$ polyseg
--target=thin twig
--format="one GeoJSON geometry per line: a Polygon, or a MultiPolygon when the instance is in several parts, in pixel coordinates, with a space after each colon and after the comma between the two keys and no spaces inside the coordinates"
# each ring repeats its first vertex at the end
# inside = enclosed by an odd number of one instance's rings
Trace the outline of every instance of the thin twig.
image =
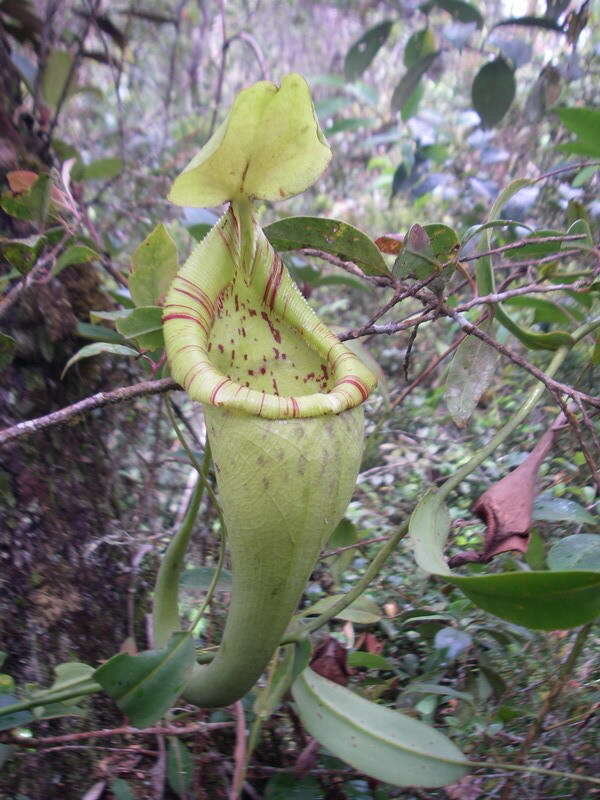
{"type": "Polygon", "coordinates": [[[109,392],[100,392],[59,410],[43,416],[22,422],[0,431],[0,447],[20,437],[27,436],[49,427],[66,423],[73,420],[79,415],[86,413],[96,408],[131,400],[141,396],[161,393],[180,389],[179,385],[169,377],[154,381],[145,381],[129,386],[119,388],[109,392]]]}
{"type": "Polygon", "coordinates": [[[41,738],[31,737],[22,737],[16,734],[3,734],[2,738],[3,742],[25,747],[51,745],[63,743],[116,736],[151,735],[162,735],[177,736],[193,734],[206,731],[233,727],[234,722],[220,722],[208,723],[199,721],[192,725],[184,726],[159,726],[140,729],[132,726],[126,726],[110,729],[102,729],[41,738]]]}
{"type": "Polygon", "coordinates": [[[246,753],[246,727],[243,703],[239,699],[233,706],[235,719],[236,739],[234,754],[234,762],[235,766],[232,780],[232,784],[229,796],[229,800],[238,800],[240,791],[245,779],[246,753]]]}

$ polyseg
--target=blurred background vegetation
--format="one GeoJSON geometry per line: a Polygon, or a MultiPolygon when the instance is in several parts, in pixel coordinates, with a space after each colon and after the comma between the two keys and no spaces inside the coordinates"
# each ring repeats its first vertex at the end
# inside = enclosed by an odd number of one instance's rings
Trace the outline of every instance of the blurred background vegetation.
{"type": "MultiPolygon", "coordinates": [[[[220,123],[237,91],[255,81],[300,71],[311,85],[319,119],[335,155],[328,171],[313,189],[280,205],[260,208],[262,224],[299,213],[349,221],[373,238],[405,234],[412,224],[444,223],[462,235],[484,220],[498,192],[515,178],[530,178],[596,157],[596,165],[558,173],[515,194],[501,216],[524,224],[499,231],[494,244],[507,244],[528,231],[565,231],[575,219],[585,219],[598,243],[600,128],[587,150],[578,147],[556,108],[600,106],[600,28],[594,3],[547,1],[303,0],[131,0],[130,4],[93,0],[0,1],[0,291],[0,363],[0,422],[3,428],[69,405],[89,395],[153,377],[148,359],[124,357],[110,347],[123,341],[106,314],[130,306],[126,281],[134,251],[160,220],[165,223],[183,260],[220,211],[173,208],[165,199],[171,182],[220,123]],[[102,356],[79,361],[62,377],[66,362],[91,340],[109,345],[102,356]],[[50,173],[54,195],[31,174],[50,173]]],[[[53,667],[66,660],[97,664],[117,650],[149,647],[147,618],[159,555],[184,515],[195,475],[165,413],[165,397],[157,395],[99,409],[64,426],[50,428],[3,450],[0,471],[0,645],[6,654],[2,689],[52,683],[53,667]]],[[[441,726],[473,758],[525,756],[529,764],[598,775],[598,636],[592,634],[567,684],[531,739],[531,732],[574,634],[533,632],[486,615],[460,594],[417,569],[407,547],[399,547],[373,586],[364,615],[334,621],[329,632],[349,648],[353,683],[366,695],[441,726]]],[[[369,403],[368,439],[356,495],[330,549],[389,536],[425,491],[456,471],[520,405],[533,379],[506,359],[500,360],[469,424],[457,428],[445,405],[446,351],[461,333],[453,319],[443,318],[418,330],[370,337],[365,344],[382,369],[381,389],[369,403]]],[[[0,746],[0,792],[11,798],[226,798],[231,777],[234,733],[228,729],[184,738],[184,754],[160,736],[87,740],[53,748],[0,746]]],[[[524,776],[514,785],[505,773],[474,775],[443,791],[389,788],[356,773],[324,751],[311,751],[291,704],[286,702],[265,723],[250,766],[244,798],[353,800],[397,798],[594,797],[599,791],[554,777],[524,776]]],[[[591,471],[598,419],[585,419],[579,439],[571,429],[561,433],[540,472],[533,538],[524,557],[505,553],[493,569],[544,567],[550,547],[564,535],[598,532],[598,484],[591,471]]],[[[327,322],[345,332],[362,325],[392,292],[351,276],[322,259],[298,254],[286,257],[306,296],[327,322]]],[[[456,552],[481,542],[484,526],[468,510],[483,491],[523,460],[560,410],[549,394],[497,453],[460,484],[450,503],[456,552]]],[[[322,559],[307,588],[307,603],[352,587],[379,546],[376,542],[322,559]]],[[[209,505],[201,513],[186,575],[187,612],[205,591],[216,558],[218,519],[209,505]]],[[[112,703],[94,698],[73,714],[23,727],[23,736],[50,736],[123,724],[112,703]]],[[[592,394],[600,357],[581,347],[568,358],[559,379],[592,394]]],[[[201,410],[179,393],[172,400],[196,451],[201,452],[204,432],[201,410]]],[[[518,318],[545,331],[571,312],[531,304],[513,308],[518,318]]],[[[217,643],[228,600],[225,580],[199,632],[205,643],[217,643]]],[[[549,354],[531,350],[526,357],[543,369],[549,354]]],[[[400,307],[402,317],[422,307],[409,296],[400,307]]],[[[467,291],[457,277],[449,293],[464,300],[467,291]]],[[[231,720],[227,710],[198,719],[231,720]]],[[[250,724],[256,695],[244,701],[250,724]]],[[[398,321],[397,306],[379,322],[398,321]]],[[[521,346],[501,331],[499,343],[521,346]]]]}

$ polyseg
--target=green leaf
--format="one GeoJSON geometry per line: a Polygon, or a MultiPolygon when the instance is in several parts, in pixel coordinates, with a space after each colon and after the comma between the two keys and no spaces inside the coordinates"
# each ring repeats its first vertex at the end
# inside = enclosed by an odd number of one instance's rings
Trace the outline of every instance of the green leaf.
{"type": "Polygon", "coordinates": [[[502,20],[494,24],[491,28],[510,25],[514,25],[540,28],[561,33],[565,32],[562,27],[554,20],[548,17],[524,16],[519,17],[513,17],[502,20]]]}
{"type": "Polygon", "coordinates": [[[349,666],[370,669],[390,671],[396,671],[394,665],[385,658],[379,654],[359,651],[349,653],[347,661],[349,666]]]}
{"type": "Polygon", "coordinates": [[[322,800],[323,794],[320,784],[316,779],[310,776],[300,776],[292,772],[288,773],[283,772],[275,775],[268,780],[264,796],[264,800],[322,800]]]}
{"type": "MultiPolygon", "coordinates": [[[[47,105],[56,110],[61,99],[70,74],[73,63],[73,57],[69,52],[61,50],[53,50],[49,54],[45,64],[41,85],[42,96],[47,105]]],[[[73,79],[74,75],[71,75],[71,82],[65,94],[65,98],[73,88],[73,79]]]]}
{"type": "Polygon", "coordinates": [[[40,174],[28,190],[20,194],[4,193],[0,199],[0,205],[7,214],[21,220],[31,221],[39,227],[43,226],[47,216],[49,207],[51,187],[51,177],[47,174],[40,174]]]}
{"type": "Polygon", "coordinates": [[[187,793],[191,786],[193,775],[193,762],[191,754],[189,750],[183,742],[177,737],[168,737],[167,754],[167,776],[169,785],[173,792],[180,798],[185,798],[187,793]]]}
{"type": "Polygon", "coordinates": [[[450,626],[446,626],[437,631],[434,638],[434,647],[438,650],[445,651],[446,658],[449,660],[454,660],[463,652],[471,647],[473,643],[470,635],[456,628],[450,626]]]}
{"type": "Polygon", "coordinates": [[[436,37],[429,27],[417,31],[411,35],[405,47],[403,56],[404,66],[409,68],[420,61],[423,58],[435,52],[437,48],[436,37]]]}
{"type": "MultiPolygon", "coordinates": [[[[369,596],[362,595],[337,614],[335,618],[340,619],[358,624],[372,624],[376,623],[381,619],[381,615],[379,607],[369,596]]],[[[343,595],[339,594],[326,596],[308,608],[301,611],[299,616],[315,616],[329,610],[334,604],[338,602],[343,595]]]]}
{"type": "Polygon", "coordinates": [[[499,123],[508,110],[514,98],[516,91],[516,84],[513,70],[501,55],[482,67],[476,75],[472,85],[472,100],[473,106],[481,118],[483,126],[487,128],[493,127],[499,123]]]}
{"type": "Polygon", "coordinates": [[[128,782],[122,779],[118,778],[111,781],[110,786],[110,790],[114,796],[115,800],[135,800],[135,796],[128,782]]]}
{"type": "Polygon", "coordinates": [[[90,324],[78,321],[76,328],[76,332],[79,337],[97,342],[105,342],[111,344],[117,344],[126,346],[127,340],[116,331],[101,325],[90,324]]]}
{"type": "Polygon", "coordinates": [[[583,314],[577,309],[571,309],[569,314],[560,306],[554,302],[539,297],[523,295],[514,297],[507,300],[504,305],[510,307],[535,309],[534,323],[557,323],[570,325],[573,322],[574,318],[583,319],[583,314]]]}
{"type": "Polygon", "coordinates": [[[509,572],[498,574],[463,577],[454,574],[448,568],[443,555],[445,544],[450,528],[450,517],[445,504],[434,491],[430,491],[420,501],[411,516],[409,534],[415,559],[421,568],[460,588],[473,603],[488,612],[518,625],[535,629],[550,630],[572,628],[592,620],[600,614],[600,572],[585,571],[559,572],[509,572]]]}
{"type": "Polygon", "coordinates": [[[141,306],[133,310],[125,317],[116,321],[116,330],[127,339],[135,339],[142,349],[154,350],[164,346],[162,331],[162,308],[157,306],[141,306]]]}
{"type": "Polygon", "coordinates": [[[595,570],[600,572],[600,534],[576,534],[563,538],[550,549],[548,556],[548,565],[551,570],[595,570]]]}
{"type": "Polygon", "coordinates": [[[532,515],[532,519],[542,521],[552,522],[563,521],[584,524],[599,525],[599,520],[588,512],[585,508],[575,501],[564,498],[554,497],[548,494],[542,494],[535,498],[532,515]]]}
{"type": "Polygon", "coordinates": [[[444,502],[440,500],[435,491],[429,491],[418,503],[411,516],[409,526],[409,538],[411,542],[415,559],[418,565],[427,572],[439,575],[449,575],[450,571],[443,556],[443,552],[450,527],[451,518],[444,502]]]}
{"type": "Polygon", "coordinates": [[[336,121],[324,130],[324,134],[327,136],[331,136],[341,132],[359,130],[366,127],[373,127],[374,121],[369,118],[344,118],[336,121]]]}
{"type": "Polygon", "coordinates": [[[302,192],[316,181],[330,161],[331,153],[318,124],[308,86],[302,76],[293,73],[283,77],[280,87],[266,81],[261,81],[240,92],[235,99],[227,118],[173,184],[169,197],[174,204],[196,207],[210,207],[243,195],[271,201],[281,200],[302,192]]]}
{"type": "Polygon", "coordinates": [[[264,232],[276,251],[286,251],[307,248],[315,248],[335,255],[341,259],[354,262],[368,275],[389,275],[389,270],[378,248],[368,236],[348,223],[332,219],[299,216],[281,219],[264,228],[264,232]]]}
{"type": "Polygon", "coordinates": [[[98,355],[102,353],[109,353],[115,355],[132,356],[136,357],[139,355],[138,351],[130,347],[117,344],[113,344],[102,342],[97,342],[84,346],[68,360],[61,374],[61,378],[63,378],[68,369],[74,364],[80,360],[98,355]]]}
{"type": "Polygon", "coordinates": [[[579,241],[573,241],[563,242],[560,238],[556,241],[548,242],[542,242],[527,244],[527,239],[534,239],[550,237],[560,237],[568,235],[564,231],[550,230],[539,230],[533,231],[526,237],[519,241],[524,243],[519,247],[505,252],[504,257],[509,260],[519,261],[529,259],[538,259],[559,252],[564,244],[568,244],[569,248],[578,247],[579,241]]]}
{"type": "MultiPolygon", "coordinates": [[[[205,591],[208,589],[214,576],[215,568],[211,567],[198,567],[185,570],[181,573],[180,586],[188,590],[205,591]]],[[[232,585],[232,575],[228,570],[222,569],[217,584],[217,589],[224,591],[231,591],[232,585]]]]}
{"type": "Polygon", "coordinates": [[[445,576],[445,580],[460,588],[473,603],[492,614],[518,625],[541,630],[553,630],[573,628],[594,620],[600,613],[600,572],[586,571],[573,571],[535,572],[531,571],[467,577],[445,576]]]}
{"type": "MultiPolygon", "coordinates": [[[[0,731],[14,728],[31,722],[34,718],[31,712],[26,710],[22,711],[17,711],[0,717],[0,731]]],[[[6,694],[0,694],[0,709],[5,706],[12,705],[19,702],[19,698],[6,694]]]]}
{"type": "Polygon", "coordinates": [[[213,225],[206,223],[198,223],[191,225],[187,226],[187,231],[197,242],[201,242],[209,232],[212,229],[213,225]]]}
{"type": "Polygon", "coordinates": [[[358,535],[356,527],[348,518],[342,519],[333,532],[328,542],[328,548],[333,550],[341,547],[345,547],[356,543],[358,539],[358,535]]]}
{"type": "Polygon", "coordinates": [[[0,332],[0,372],[12,363],[16,350],[16,340],[9,335],[2,332],[0,332]]]}
{"type": "Polygon", "coordinates": [[[426,3],[421,6],[422,10],[427,11],[436,6],[441,9],[446,11],[457,21],[463,23],[475,22],[479,29],[483,26],[484,19],[478,9],[470,3],[459,0],[437,0],[433,2],[426,3]]]}
{"type": "Polygon", "coordinates": [[[598,132],[600,129],[600,109],[585,107],[567,107],[556,109],[556,112],[564,126],[578,136],[580,141],[584,142],[597,147],[600,146],[598,140],[598,132]]]}
{"type": "Polygon", "coordinates": [[[129,286],[132,297],[136,306],[161,306],[164,302],[165,295],[177,272],[178,266],[178,256],[176,244],[163,224],[159,223],[137,248],[132,257],[132,271],[129,277],[129,286]]]}
{"type": "Polygon", "coordinates": [[[526,562],[532,570],[540,571],[546,569],[546,553],[544,540],[540,535],[537,530],[533,529],[530,533],[525,558],[526,562]]]}
{"type": "Polygon", "coordinates": [[[122,172],[124,165],[122,159],[115,157],[109,157],[98,159],[83,167],[80,180],[109,180],[117,176],[122,172]]]}
{"type": "Polygon", "coordinates": [[[395,88],[392,95],[391,104],[392,110],[401,110],[409,100],[418,86],[422,78],[432,65],[439,54],[439,50],[428,54],[412,65],[406,72],[395,88]]]}
{"type": "MultiPolygon", "coordinates": [[[[419,107],[425,93],[423,85],[420,82],[415,89],[405,102],[400,111],[401,115],[401,119],[405,122],[417,113],[419,107]]],[[[394,189],[392,189],[392,196],[395,195],[394,189]]]]}
{"type": "Polygon", "coordinates": [[[421,722],[369,701],[346,688],[330,681],[307,668],[293,685],[292,692],[301,719],[308,732],[333,754],[358,770],[374,778],[396,786],[421,786],[430,787],[443,786],[459,780],[468,770],[468,763],[458,748],[440,732],[421,722]]]}
{"type": "Polygon", "coordinates": [[[386,20],[369,29],[359,40],[354,43],[347,53],[344,62],[344,73],[347,81],[352,82],[356,81],[369,66],[382,46],[384,45],[388,38],[394,21],[386,20]]]}
{"type": "Polygon", "coordinates": [[[56,276],[65,268],[74,264],[81,264],[90,262],[101,258],[100,254],[91,248],[84,245],[72,245],[65,250],[57,260],[52,270],[52,275],[56,276]]]}
{"type": "MultiPolygon", "coordinates": [[[[446,405],[454,423],[459,427],[464,427],[471,417],[481,397],[488,387],[494,377],[498,355],[496,351],[485,342],[473,335],[468,335],[459,345],[450,365],[446,381],[445,394],[446,405]]],[[[484,321],[479,327],[486,333],[491,334],[493,330],[493,321],[489,319],[484,321]]]]}
{"type": "Polygon", "coordinates": [[[115,701],[120,709],[136,727],[146,727],[158,721],[177,699],[189,677],[195,662],[195,650],[192,637],[189,633],[180,632],[173,635],[166,646],[159,650],[145,651],[134,657],[122,652],[116,655],[94,672],[94,678],[115,701]]]}
{"type": "Polygon", "coordinates": [[[46,240],[45,235],[33,235],[29,237],[21,239],[8,239],[0,238],[0,252],[7,262],[17,269],[20,274],[25,275],[32,269],[36,262],[43,244],[46,240]]]}
{"type": "Polygon", "coordinates": [[[403,690],[403,694],[418,693],[435,695],[449,697],[464,700],[467,702],[474,703],[473,697],[470,693],[457,691],[448,686],[422,681],[414,681],[405,686],[403,690]]]}

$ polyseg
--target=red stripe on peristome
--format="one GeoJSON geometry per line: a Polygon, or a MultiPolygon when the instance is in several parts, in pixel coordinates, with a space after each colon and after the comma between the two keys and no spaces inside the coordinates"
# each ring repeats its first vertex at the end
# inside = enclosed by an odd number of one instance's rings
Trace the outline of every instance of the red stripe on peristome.
{"type": "Polygon", "coordinates": [[[359,391],[364,402],[369,396],[369,391],[363,382],[358,378],[349,376],[344,379],[341,383],[348,383],[356,387],[359,391]]]}
{"type": "Polygon", "coordinates": [[[206,336],[208,334],[208,330],[205,324],[202,320],[198,318],[188,314],[178,313],[172,313],[163,316],[163,322],[164,322],[176,319],[184,319],[192,321],[199,325],[203,330],[206,336]]]}
{"type": "Polygon", "coordinates": [[[300,412],[299,411],[299,406],[297,401],[295,397],[290,397],[290,399],[292,406],[293,411],[292,414],[293,417],[298,417],[300,412]]]}
{"type": "Polygon", "coordinates": [[[212,316],[214,313],[214,306],[208,295],[198,286],[191,281],[182,276],[178,275],[175,279],[182,281],[187,285],[191,287],[195,290],[194,294],[186,291],[175,286],[173,287],[175,291],[186,294],[194,299],[204,307],[208,314],[212,316]]]}
{"type": "Polygon", "coordinates": [[[271,310],[273,309],[277,293],[280,286],[283,274],[283,264],[280,258],[274,253],[269,274],[263,295],[263,303],[268,306],[271,310]]]}
{"type": "Polygon", "coordinates": [[[212,391],[210,395],[209,402],[214,405],[216,405],[216,397],[218,393],[224,385],[230,382],[230,379],[226,378],[217,385],[212,391]]]}

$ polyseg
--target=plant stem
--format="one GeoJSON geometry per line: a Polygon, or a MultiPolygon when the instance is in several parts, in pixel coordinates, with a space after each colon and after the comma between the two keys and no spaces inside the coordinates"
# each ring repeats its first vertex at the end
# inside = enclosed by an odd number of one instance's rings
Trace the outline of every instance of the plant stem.
{"type": "Polygon", "coordinates": [[[95,693],[103,690],[101,686],[94,681],[85,679],[85,682],[79,682],[79,688],[71,688],[54,692],[49,691],[44,694],[40,694],[36,697],[0,708],[0,717],[20,711],[32,709],[36,707],[95,693]]]}
{"type": "Polygon", "coordinates": [[[386,544],[381,547],[363,576],[354,587],[329,609],[307,624],[300,632],[291,632],[281,640],[281,645],[300,641],[324,625],[338,614],[363,593],[378,573],[387,559],[398,543],[406,534],[408,530],[408,520],[401,524],[398,530],[386,544]]]}

